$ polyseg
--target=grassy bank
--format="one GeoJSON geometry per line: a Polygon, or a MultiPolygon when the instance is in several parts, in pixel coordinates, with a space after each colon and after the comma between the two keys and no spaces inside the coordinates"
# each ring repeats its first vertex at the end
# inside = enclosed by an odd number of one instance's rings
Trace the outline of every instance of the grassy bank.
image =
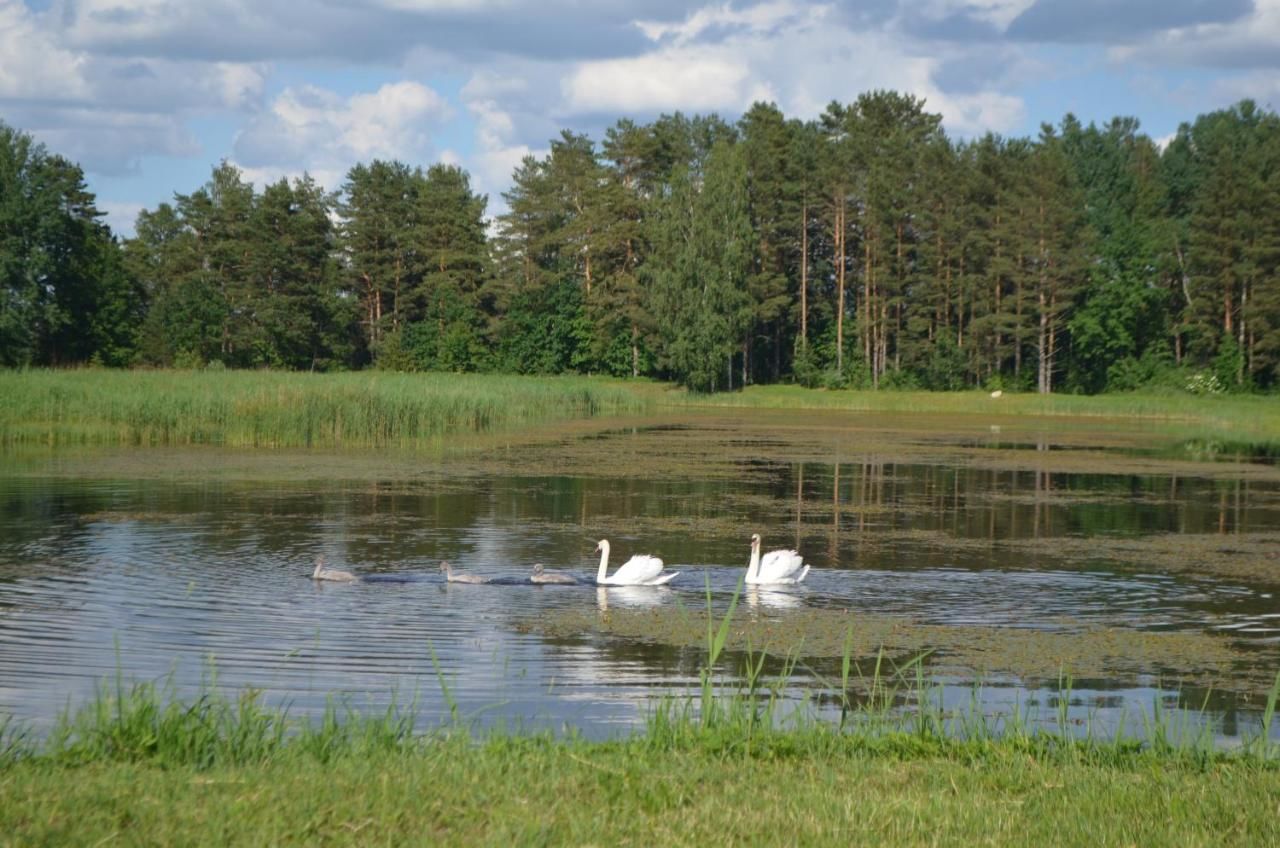
{"type": "MultiPolygon", "coordinates": [[[[865,677],[852,661],[850,629],[838,679],[820,682],[826,700],[839,706],[839,719],[821,720],[811,708],[779,711],[795,659],[773,680],[762,676],[765,655],[746,651],[742,681],[727,695],[715,670],[724,659],[737,593],[718,622],[708,602],[700,694],[660,701],[642,732],[604,743],[551,735],[473,734],[457,718],[436,732],[416,733],[410,710],[367,715],[331,706],[318,721],[292,722],[287,713],[262,707],[253,691],[229,700],[212,688],[190,703],[153,684],[104,683],[89,704],[63,713],[48,737],[34,743],[12,724],[0,724],[0,833],[15,844],[277,844],[282,842],[503,844],[946,843],[1095,845],[1104,844],[1274,844],[1280,835],[1274,800],[1280,795],[1280,754],[1269,733],[1280,694],[1280,674],[1271,689],[1257,734],[1231,752],[1216,748],[1209,721],[1187,722],[1156,709],[1143,717],[1143,739],[1078,733],[1061,707],[1056,726],[1042,727],[1024,712],[993,718],[976,709],[949,710],[923,674],[920,658],[891,670],[881,659],[865,677]]],[[[442,673],[442,698],[453,703],[442,673]]]]}
{"type": "Polygon", "coordinates": [[[1274,802],[1280,790],[1280,771],[1226,761],[1198,768],[1141,756],[1122,762],[1100,762],[1002,746],[957,746],[947,749],[898,741],[873,748],[854,744],[820,754],[783,746],[757,757],[708,749],[654,750],[641,741],[591,744],[501,737],[478,745],[456,737],[405,751],[329,760],[284,758],[252,766],[164,767],[152,762],[99,762],[75,769],[33,762],[0,771],[0,843],[25,845],[174,844],[524,844],[623,845],[819,844],[1168,845],[1276,844],[1280,833],[1274,802]]]}
{"type": "Polygon", "coordinates": [[[435,443],[455,434],[482,433],[559,419],[638,412],[648,407],[650,400],[618,383],[582,377],[529,377],[443,374],[407,375],[374,372],[331,374],[215,371],[166,371],[144,372],[97,370],[55,371],[0,372],[0,445],[179,445],[210,444],[243,447],[345,447],[412,446],[435,443]]]}
{"type": "Polygon", "coordinates": [[[621,415],[682,408],[819,409],[888,414],[933,414],[1096,419],[1140,419],[1163,422],[1189,439],[1202,439],[1204,452],[1229,451],[1233,443],[1280,446],[1280,399],[1264,397],[1127,394],[1091,397],[1060,395],[1006,395],[995,400],[985,392],[823,391],[791,386],[755,386],[739,392],[699,395],[648,381],[631,382],[585,377],[530,377],[491,375],[352,373],[329,374],[217,371],[98,371],[0,371],[0,445],[221,445],[239,447],[416,447],[441,443],[453,435],[507,431],[525,425],[600,415],[621,415]]]}
{"type": "Polygon", "coordinates": [[[904,391],[833,391],[809,389],[791,385],[752,386],[742,391],[699,396],[672,390],[661,395],[664,404],[712,407],[778,409],[823,409],[892,414],[918,413],[1032,417],[1121,418],[1184,423],[1198,429],[1254,439],[1262,438],[1280,441],[1280,397],[1233,395],[1148,394],[1136,393],[1089,396],[1073,395],[1004,394],[994,399],[985,391],[945,392],[904,391]]]}
{"type": "Polygon", "coordinates": [[[1280,765],[1271,746],[1261,743],[1227,754],[1158,722],[1148,742],[1081,740],[1059,732],[1031,732],[1015,723],[996,736],[971,723],[968,736],[949,732],[939,707],[894,717],[873,705],[856,708],[844,726],[802,721],[784,729],[771,719],[770,693],[759,689],[716,701],[667,702],[640,735],[604,742],[500,734],[478,737],[456,728],[420,735],[395,709],[370,718],[333,709],[318,722],[292,725],[286,715],[261,708],[251,695],[230,701],[210,694],[183,705],[150,685],[104,688],[96,701],[64,717],[50,738],[32,746],[10,734],[0,750],[0,844],[277,844],[281,843],[620,844],[830,843],[951,844],[1274,844],[1280,836],[1274,801],[1280,792],[1280,765]]]}

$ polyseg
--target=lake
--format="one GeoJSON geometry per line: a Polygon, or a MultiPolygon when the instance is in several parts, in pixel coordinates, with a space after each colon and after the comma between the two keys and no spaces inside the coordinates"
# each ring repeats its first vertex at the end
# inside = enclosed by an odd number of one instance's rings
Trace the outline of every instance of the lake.
{"type": "Polygon", "coordinates": [[[751,533],[764,535],[764,549],[796,547],[813,569],[802,586],[741,596],[720,680],[733,688],[747,648],[772,652],[766,672],[777,676],[787,655],[797,662],[782,688],[790,704],[830,713],[830,686],[848,649],[862,670],[921,665],[947,707],[999,717],[1017,709],[1047,723],[1063,705],[1077,726],[1138,732],[1154,705],[1212,723],[1223,745],[1256,731],[1280,658],[1280,470],[1263,456],[1199,454],[1166,425],[1096,420],[746,411],[739,413],[682,412],[641,419],[583,421],[463,441],[432,453],[199,449],[25,450],[0,455],[0,712],[46,731],[61,708],[84,701],[104,679],[164,680],[185,698],[210,685],[229,692],[252,688],[296,715],[315,715],[333,698],[363,710],[399,703],[428,728],[457,712],[466,722],[517,729],[574,729],[595,738],[633,730],[661,697],[692,693],[704,660],[708,599],[715,616],[727,610],[747,562],[751,533]],[[681,575],[667,587],[534,586],[523,582],[535,561],[590,581],[597,539],[611,539],[615,566],[634,553],[656,554],[681,575]],[[316,556],[370,579],[352,584],[317,584],[308,577],[316,556]],[[501,585],[444,584],[436,568],[442,558],[464,571],[501,579],[501,585]]]}

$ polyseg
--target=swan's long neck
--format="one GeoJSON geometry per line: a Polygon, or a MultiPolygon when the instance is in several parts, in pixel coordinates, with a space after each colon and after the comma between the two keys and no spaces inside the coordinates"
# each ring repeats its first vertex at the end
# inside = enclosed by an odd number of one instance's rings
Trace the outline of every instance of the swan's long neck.
{"type": "Polygon", "coordinates": [[[747,571],[747,579],[753,579],[758,577],[760,562],[760,544],[757,542],[752,542],[752,551],[747,571]]]}
{"type": "Polygon", "coordinates": [[[315,565],[315,568],[313,572],[313,577],[318,577],[322,570],[324,562],[323,558],[317,558],[315,565]]]}
{"type": "Polygon", "coordinates": [[[602,582],[606,579],[608,558],[610,550],[609,542],[602,540],[599,544],[601,554],[599,566],[597,574],[597,582],[602,582]]]}

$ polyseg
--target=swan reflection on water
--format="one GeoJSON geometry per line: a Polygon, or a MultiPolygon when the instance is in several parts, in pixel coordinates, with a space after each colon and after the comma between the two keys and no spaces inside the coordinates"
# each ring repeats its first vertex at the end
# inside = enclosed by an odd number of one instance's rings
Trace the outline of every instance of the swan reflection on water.
{"type": "Polygon", "coordinates": [[[616,609],[639,608],[652,608],[669,600],[670,591],[646,586],[623,586],[607,587],[599,586],[596,592],[597,606],[601,612],[608,612],[611,605],[616,609]]]}
{"type": "Polygon", "coordinates": [[[747,606],[754,608],[783,609],[794,609],[803,606],[803,599],[799,596],[790,592],[757,588],[756,586],[748,586],[743,593],[747,606]]]}

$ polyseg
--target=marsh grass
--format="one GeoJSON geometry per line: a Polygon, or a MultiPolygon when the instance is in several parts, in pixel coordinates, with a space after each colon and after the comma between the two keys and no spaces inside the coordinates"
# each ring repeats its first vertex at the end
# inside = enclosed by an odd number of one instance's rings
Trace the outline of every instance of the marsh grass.
{"type": "Polygon", "coordinates": [[[1060,394],[1007,393],[996,399],[984,391],[959,392],[822,390],[789,385],[750,386],[743,391],[706,395],[671,389],[657,395],[663,405],[734,408],[840,410],[871,413],[908,414],[980,415],[987,418],[1014,417],[1145,420],[1186,426],[1187,451],[1216,456],[1254,450],[1261,444],[1269,457],[1280,455],[1280,399],[1268,396],[1123,393],[1091,396],[1060,394]]]}
{"type": "Polygon", "coordinates": [[[259,371],[182,371],[44,370],[0,371],[0,445],[74,446],[79,445],[219,445],[237,447],[437,447],[456,435],[510,431],[521,426],[595,416],[624,415],[683,408],[739,408],[981,416],[1148,420],[1164,423],[1185,442],[1185,453],[1208,458],[1239,454],[1280,455],[1280,402],[1269,397],[1123,394],[1099,396],[1007,394],[996,400],[984,392],[825,391],[782,385],[749,387],[744,391],[708,395],[694,394],[659,383],[578,376],[545,377],[512,375],[352,373],[323,374],[259,371]]]}
{"type": "Polygon", "coordinates": [[[488,433],[527,424],[598,415],[631,413],[647,409],[651,399],[616,382],[583,377],[545,377],[437,374],[407,375],[371,372],[330,374],[216,371],[115,371],[89,369],[0,371],[0,445],[220,445],[238,447],[366,447],[435,445],[456,434],[488,433]]]}

